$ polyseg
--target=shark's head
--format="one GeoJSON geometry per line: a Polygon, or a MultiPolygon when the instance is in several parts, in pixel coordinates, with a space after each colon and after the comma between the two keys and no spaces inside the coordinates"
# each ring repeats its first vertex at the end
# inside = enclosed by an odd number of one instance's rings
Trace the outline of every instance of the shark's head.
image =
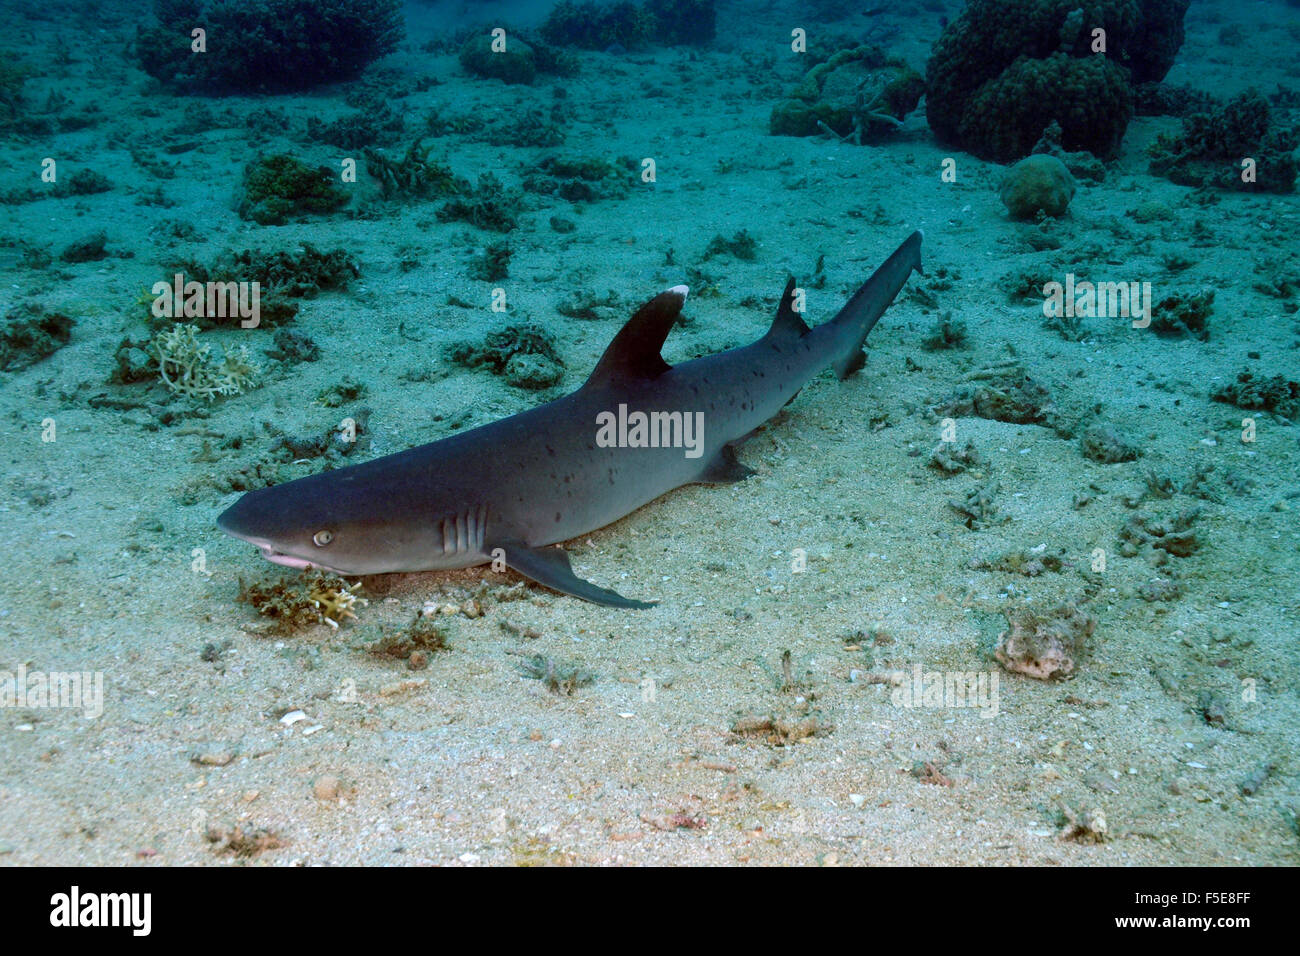
{"type": "Polygon", "coordinates": [[[411,569],[411,559],[426,542],[415,540],[416,529],[384,516],[386,509],[375,507],[373,496],[361,500],[347,481],[339,481],[344,472],[326,473],[247,493],[216,518],[219,530],[257,546],[267,560],[290,568],[304,568],[309,566],[342,574],[370,574],[411,569]]]}

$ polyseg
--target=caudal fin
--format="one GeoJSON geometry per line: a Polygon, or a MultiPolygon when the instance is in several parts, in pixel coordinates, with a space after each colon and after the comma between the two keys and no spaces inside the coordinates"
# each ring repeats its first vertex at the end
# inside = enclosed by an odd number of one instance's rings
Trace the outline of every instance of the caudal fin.
{"type": "Polygon", "coordinates": [[[922,232],[918,230],[908,237],[851,298],[829,324],[840,330],[836,338],[843,344],[832,363],[836,376],[842,380],[865,365],[864,343],[871,330],[906,282],[913,270],[923,273],[921,258],[922,232]]]}

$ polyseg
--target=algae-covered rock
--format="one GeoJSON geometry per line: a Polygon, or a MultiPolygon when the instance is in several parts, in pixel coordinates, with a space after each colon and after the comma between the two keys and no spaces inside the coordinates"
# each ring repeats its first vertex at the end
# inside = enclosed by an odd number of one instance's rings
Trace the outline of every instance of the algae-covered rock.
{"type": "Polygon", "coordinates": [[[1053,217],[1060,217],[1067,209],[1076,191],[1074,179],[1062,160],[1047,154],[1035,154],[1017,162],[1006,173],[1001,184],[1000,195],[1012,218],[1023,220],[1032,219],[1041,212],[1053,217]]]}
{"type": "Polygon", "coordinates": [[[144,70],[168,88],[204,93],[299,90],[354,79],[373,61],[395,50],[405,33],[401,0],[154,0],[159,24],[139,30],[134,49],[144,70]],[[206,53],[197,54],[191,50],[191,31],[197,28],[205,30],[206,53]]]}
{"type": "Polygon", "coordinates": [[[82,263],[102,260],[107,257],[108,253],[106,249],[107,238],[106,231],[101,230],[85,236],[69,244],[62,252],[60,258],[66,263],[82,263]]]}
{"type": "Polygon", "coordinates": [[[1081,658],[1085,655],[1096,626],[1095,618],[1074,606],[1066,604],[1043,616],[1026,607],[1007,615],[1011,629],[1000,634],[995,653],[997,660],[1009,671],[1040,680],[1050,680],[1068,677],[1075,671],[1081,658]]]}
{"type": "Polygon", "coordinates": [[[504,375],[510,384],[523,389],[544,389],[556,384],[562,379],[564,367],[552,335],[540,326],[525,323],[512,325],[487,333],[480,342],[464,341],[451,344],[445,351],[446,357],[454,363],[467,368],[486,367],[495,374],[504,375]]]}
{"type": "Polygon", "coordinates": [[[1195,293],[1175,292],[1166,296],[1152,307],[1151,330],[1162,336],[1179,337],[1190,335],[1202,341],[1207,341],[1209,337],[1209,319],[1213,312],[1215,290],[1208,288],[1195,293]]]}
{"type": "Polygon", "coordinates": [[[459,52],[460,65],[469,73],[486,78],[501,80],[507,84],[525,85],[533,83],[537,70],[533,48],[522,40],[509,36],[505,37],[504,49],[495,50],[493,36],[479,34],[468,39],[459,52]]]}
{"type": "Polygon", "coordinates": [[[542,390],[556,385],[563,378],[563,368],[553,360],[545,356],[532,353],[517,353],[510,358],[505,367],[503,374],[508,384],[518,388],[529,390],[542,390]]]}
{"type": "Polygon", "coordinates": [[[812,68],[788,98],[774,106],[770,120],[770,132],[775,135],[810,136],[823,132],[823,127],[860,144],[897,127],[905,116],[915,109],[924,90],[924,78],[900,59],[888,56],[878,47],[864,46],[836,53],[825,62],[812,68]]]}
{"type": "Polygon", "coordinates": [[[1081,453],[1088,459],[1105,464],[1121,463],[1135,460],[1140,455],[1140,450],[1123,439],[1114,429],[1101,425],[1094,425],[1085,430],[1080,439],[1081,453]]]}
{"type": "Polygon", "coordinates": [[[652,12],[627,0],[618,0],[612,3],[600,4],[589,1],[559,0],[538,30],[546,43],[595,50],[618,48],[625,50],[641,49],[656,39],[657,22],[652,12]]]}
{"type": "Polygon", "coordinates": [[[348,202],[348,194],[337,184],[335,175],[326,167],[312,168],[286,153],[256,159],[246,170],[243,195],[239,207],[240,218],[250,219],[262,225],[283,224],[291,217],[332,212],[348,202]]]}
{"type": "Polygon", "coordinates": [[[46,358],[69,342],[75,320],[61,313],[47,311],[35,303],[27,303],[14,308],[6,315],[4,327],[0,332],[0,370],[10,372],[24,369],[46,358]]]}

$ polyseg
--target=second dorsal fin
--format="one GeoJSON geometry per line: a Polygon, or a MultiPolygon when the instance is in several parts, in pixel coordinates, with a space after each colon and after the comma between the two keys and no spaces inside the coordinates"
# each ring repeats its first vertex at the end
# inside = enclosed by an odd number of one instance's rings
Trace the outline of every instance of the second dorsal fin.
{"type": "Polygon", "coordinates": [[[798,338],[809,332],[809,327],[794,308],[794,300],[796,285],[794,277],[790,277],[782,297],[777,314],[767,335],[770,338],[798,338]]]}
{"type": "Polygon", "coordinates": [[[639,378],[655,378],[671,368],[661,356],[662,346],[672,327],[676,322],[688,294],[686,285],[678,285],[664,292],[642,305],[613,339],[587,381],[586,385],[605,384],[639,378]]]}

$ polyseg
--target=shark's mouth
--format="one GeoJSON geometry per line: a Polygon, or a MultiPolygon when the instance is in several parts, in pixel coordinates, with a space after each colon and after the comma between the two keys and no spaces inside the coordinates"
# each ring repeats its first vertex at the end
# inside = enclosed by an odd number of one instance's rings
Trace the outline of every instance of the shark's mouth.
{"type": "Polygon", "coordinates": [[[265,545],[259,545],[263,558],[278,565],[298,569],[312,569],[341,575],[347,573],[323,564],[319,561],[307,559],[281,552],[265,545]]]}
{"type": "Polygon", "coordinates": [[[261,546],[262,557],[273,563],[287,567],[296,568],[320,567],[305,559],[274,550],[268,546],[261,546]]]}

